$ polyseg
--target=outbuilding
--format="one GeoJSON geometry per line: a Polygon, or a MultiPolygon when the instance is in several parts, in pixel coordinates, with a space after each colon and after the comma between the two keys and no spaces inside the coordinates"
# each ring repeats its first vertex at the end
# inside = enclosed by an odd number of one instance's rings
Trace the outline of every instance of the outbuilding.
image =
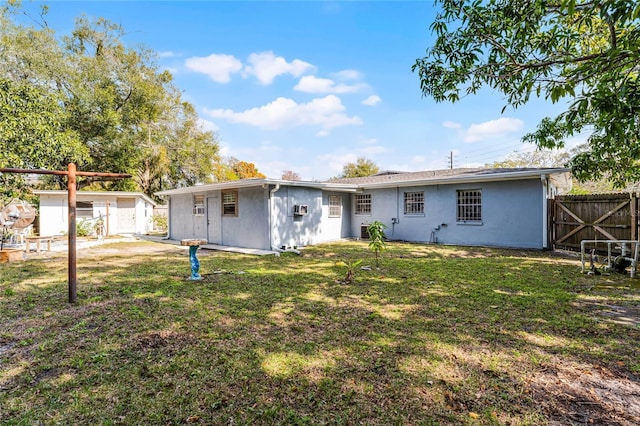
{"type": "MultiPolygon", "coordinates": [[[[152,230],[153,224],[151,220],[156,202],[143,193],[137,192],[111,191],[76,191],[76,223],[81,225],[85,224],[93,228],[98,221],[102,220],[104,235],[127,234],[143,234],[152,230]]],[[[39,206],[38,223],[40,235],[60,235],[68,232],[68,200],[67,191],[59,190],[37,190],[33,193],[39,196],[39,206]]]]}

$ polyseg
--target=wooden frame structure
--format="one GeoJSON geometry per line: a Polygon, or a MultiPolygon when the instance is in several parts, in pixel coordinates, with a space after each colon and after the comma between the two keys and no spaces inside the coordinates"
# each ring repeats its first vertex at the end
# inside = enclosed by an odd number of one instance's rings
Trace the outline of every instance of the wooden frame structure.
{"type": "Polygon", "coordinates": [[[0,172],[5,173],[53,175],[67,176],[68,206],[69,229],[68,230],[68,297],[69,303],[75,303],[77,300],[77,259],[76,242],[77,238],[76,225],[76,194],[77,176],[90,177],[100,177],[108,180],[130,178],[130,174],[92,172],[77,171],[75,163],[69,163],[67,170],[20,169],[12,168],[0,168],[0,172]]]}

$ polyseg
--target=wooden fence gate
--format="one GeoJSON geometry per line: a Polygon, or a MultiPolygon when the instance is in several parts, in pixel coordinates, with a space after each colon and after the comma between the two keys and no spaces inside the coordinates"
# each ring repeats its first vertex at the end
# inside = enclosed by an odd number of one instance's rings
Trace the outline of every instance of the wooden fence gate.
{"type": "Polygon", "coordinates": [[[549,240],[553,244],[552,248],[575,250],[580,250],[580,241],[585,240],[638,240],[638,199],[636,194],[619,193],[617,194],[582,195],[572,195],[558,196],[549,203],[549,225],[550,236],[549,240]]]}

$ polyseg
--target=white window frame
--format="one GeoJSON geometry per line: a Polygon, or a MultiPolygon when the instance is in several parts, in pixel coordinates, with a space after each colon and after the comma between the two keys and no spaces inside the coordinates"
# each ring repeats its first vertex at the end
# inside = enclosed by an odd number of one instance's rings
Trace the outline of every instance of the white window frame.
{"type": "Polygon", "coordinates": [[[238,190],[225,190],[221,192],[221,197],[222,201],[221,205],[222,211],[222,216],[233,217],[238,216],[238,190]],[[228,212],[227,208],[231,207],[233,205],[233,212],[228,212]]]}
{"type": "Polygon", "coordinates": [[[193,209],[192,214],[195,216],[203,216],[205,213],[205,206],[204,195],[194,195],[193,200],[193,209]]]}
{"type": "Polygon", "coordinates": [[[470,189],[466,190],[456,190],[456,221],[459,223],[481,224],[483,219],[482,214],[482,189],[470,189]]]}
{"type": "Polygon", "coordinates": [[[419,215],[424,216],[425,212],[424,208],[425,206],[425,202],[424,191],[413,191],[409,192],[404,192],[404,215],[419,215]]]}
{"type": "Polygon", "coordinates": [[[340,218],[342,214],[342,197],[338,195],[329,195],[329,218],[340,218]]]}
{"type": "Polygon", "coordinates": [[[372,198],[371,194],[355,194],[355,215],[370,215],[372,206],[372,198]]]}

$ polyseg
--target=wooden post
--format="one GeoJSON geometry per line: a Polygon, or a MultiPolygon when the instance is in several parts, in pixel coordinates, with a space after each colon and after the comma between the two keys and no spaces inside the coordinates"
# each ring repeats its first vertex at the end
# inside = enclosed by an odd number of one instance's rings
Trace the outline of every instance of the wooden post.
{"type": "Polygon", "coordinates": [[[67,171],[54,170],[30,169],[0,168],[0,173],[44,174],[47,175],[60,175],[67,176],[68,204],[68,219],[69,223],[68,242],[69,247],[68,254],[68,291],[70,303],[75,303],[77,299],[76,286],[77,288],[76,247],[76,190],[77,176],[94,177],[103,177],[113,179],[131,178],[130,174],[91,172],[77,172],[75,163],[69,163],[67,171]]]}
{"type": "Polygon", "coordinates": [[[74,163],[68,163],[68,169],[67,182],[68,196],[68,242],[69,246],[68,257],[68,287],[69,303],[75,303],[77,299],[77,288],[76,249],[77,232],[76,227],[76,167],[74,163]]]}

